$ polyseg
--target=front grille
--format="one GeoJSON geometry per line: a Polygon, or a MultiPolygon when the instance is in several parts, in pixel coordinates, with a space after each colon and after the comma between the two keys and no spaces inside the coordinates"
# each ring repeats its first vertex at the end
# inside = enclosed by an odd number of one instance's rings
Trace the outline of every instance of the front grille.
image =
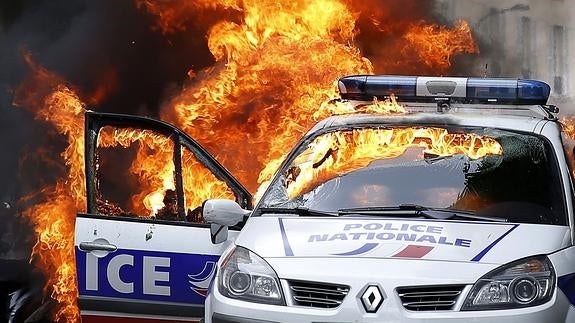
{"type": "Polygon", "coordinates": [[[396,289],[403,305],[407,310],[414,311],[433,311],[452,310],[459,296],[464,288],[464,285],[451,285],[447,286],[410,287],[401,287],[396,289]]]}
{"type": "Polygon", "coordinates": [[[349,286],[324,283],[296,281],[289,281],[290,290],[294,305],[319,308],[336,308],[342,303],[349,290],[349,286]]]}

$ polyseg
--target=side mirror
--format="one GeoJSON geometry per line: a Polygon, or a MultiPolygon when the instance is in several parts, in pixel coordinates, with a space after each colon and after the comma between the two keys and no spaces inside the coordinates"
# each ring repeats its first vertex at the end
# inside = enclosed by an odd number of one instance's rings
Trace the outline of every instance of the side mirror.
{"type": "Polygon", "coordinates": [[[210,230],[212,243],[217,244],[221,243],[227,240],[228,234],[228,226],[232,226],[243,220],[244,216],[250,213],[250,211],[242,209],[235,201],[223,199],[211,199],[204,202],[202,214],[205,220],[211,224],[210,230]]]}
{"type": "Polygon", "coordinates": [[[226,226],[221,225],[212,223],[210,227],[211,240],[213,244],[218,244],[222,243],[226,241],[228,237],[228,227],[226,226]]]}

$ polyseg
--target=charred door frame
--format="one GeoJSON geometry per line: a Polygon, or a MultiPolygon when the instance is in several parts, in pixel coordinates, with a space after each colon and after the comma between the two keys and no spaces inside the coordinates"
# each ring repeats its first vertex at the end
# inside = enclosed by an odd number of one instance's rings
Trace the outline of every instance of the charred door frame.
{"type": "Polygon", "coordinates": [[[120,128],[132,128],[150,130],[165,135],[174,142],[173,160],[175,169],[175,183],[178,200],[178,215],[181,221],[185,219],[185,212],[182,170],[182,145],[190,149],[197,159],[219,179],[225,182],[233,191],[239,204],[246,209],[251,208],[252,197],[248,190],[234,177],[206,150],[192,138],[182,131],[167,123],[153,118],[129,115],[96,112],[88,111],[85,115],[85,162],[87,209],[87,213],[97,214],[96,185],[96,158],[97,140],[100,130],[106,126],[114,126],[120,128]]]}

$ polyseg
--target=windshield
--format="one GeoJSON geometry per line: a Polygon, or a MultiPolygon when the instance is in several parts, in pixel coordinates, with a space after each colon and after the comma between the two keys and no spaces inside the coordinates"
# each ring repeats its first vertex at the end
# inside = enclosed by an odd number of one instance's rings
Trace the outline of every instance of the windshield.
{"type": "Polygon", "coordinates": [[[271,185],[261,204],[264,208],[303,208],[335,214],[338,210],[371,207],[390,207],[411,204],[425,207],[466,211],[481,215],[503,218],[510,222],[566,225],[564,202],[558,168],[550,145],[538,136],[491,129],[448,129],[429,127],[414,128],[368,128],[341,130],[325,133],[306,141],[271,185]]]}

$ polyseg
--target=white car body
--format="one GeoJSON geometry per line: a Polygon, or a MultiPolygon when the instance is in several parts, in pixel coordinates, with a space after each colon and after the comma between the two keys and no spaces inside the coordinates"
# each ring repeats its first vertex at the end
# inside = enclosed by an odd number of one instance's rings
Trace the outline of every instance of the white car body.
{"type": "MultiPolygon", "coordinates": [[[[464,322],[575,322],[573,279],[575,268],[575,256],[572,200],[568,198],[569,226],[444,220],[414,220],[379,218],[340,218],[299,217],[271,214],[250,218],[235,242],[236,246],[244,247],[263,258],[275,271],[281,283],[286,305],[268,305],[228,298],[215,287],[211,289],[206,302],[205,322],[464,322]],[[473,285],[483,276],[493,270],[520,259],[537,255],[547,255],[551,261],[559,280],[571,279],[569,287],[555,288],[551,300],[541,305],[514,309],[474,311],[461,311],[463,304],[473,285]],[[405,308],[399,295],[401,287],[462,286],[451,310],[412,311],[405,308]],[[327,309],[298,306],[290,283],[299,281],[349,286],[349,291],[340,306],[327,309]],[[361,301],[362,295],[370,284],[381,288],[383,300],[376,313],[367,313],[361,301]]],[[[535,113],[520,111],[459,109],[448,113],[416,113],[398,116],[372,116],[368,115],[331,117],[311,130],[310,134],[325,128],[357,124],[408,125],[437,124],[495,128],[540,134],[552,143],[560,166],[565,196],[572,196],[572,187],[560,135],[561,130],[557,122],[540,117],[535,113]]]]}

